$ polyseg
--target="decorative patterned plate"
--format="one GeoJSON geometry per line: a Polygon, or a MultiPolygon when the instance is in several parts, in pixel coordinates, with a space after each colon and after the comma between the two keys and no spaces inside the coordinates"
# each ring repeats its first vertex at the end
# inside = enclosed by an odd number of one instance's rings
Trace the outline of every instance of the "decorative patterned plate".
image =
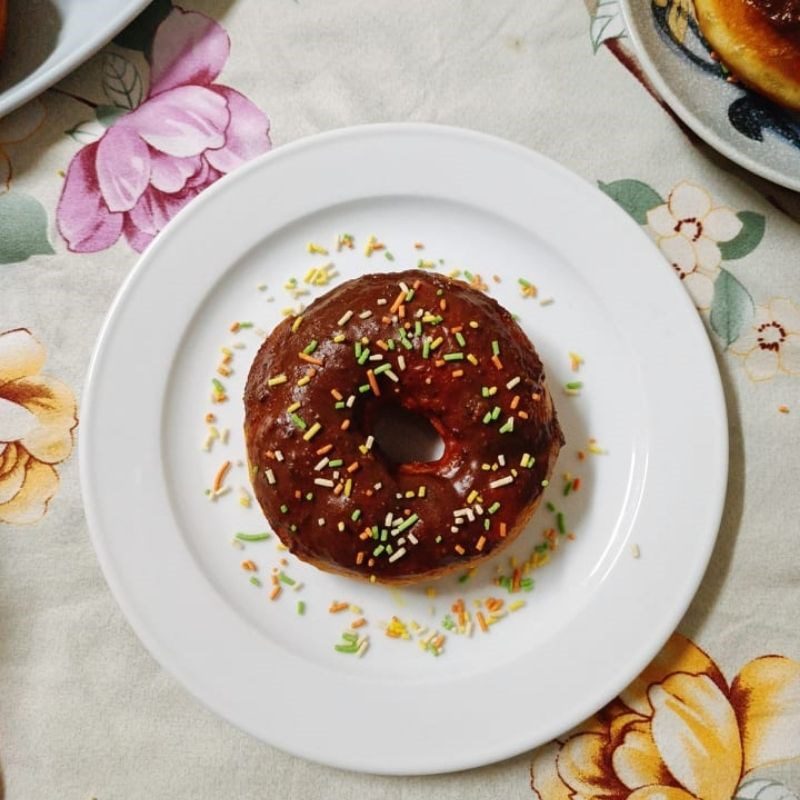
{"type": "Polygon", "coordinates": [[[344,768],[398,774],[451,771],[499,760],[552,739],[604,705],[643,669],[679,622],[704,572],[718,529],[727,476],[727,420],[716,363],[698,315],[672,270],[638,227],[609,198],[560,167],[524,148],[470,132],[420,125],[385,125],[338,131],[281,147],[216,183],[183,210],[148,249],[114,303],[93,359],[83,409],[80,474],[93,541],[110,586],[134,628],[153,654],[208,706],[255,735],[290,752],[344,768]],[[544,361],[567,441],[541,510],[513,547],[516,568],[503,553],[471,575],[399,591],[319,572],[276,548],[274,539],[244,542],[244,551],[230,547],[234,532],[257,536],[266,526],[260,511],[247,503],[242,426],[242,388],[263,327],[267,331],[281,319],[281,311],[359,273],[416,266],[421,258],[442,272],[455,267],[520,317],[544,361]],[[356,613],[368,620],[355,635],[369,638],[369,651],[361,658],[344,638],[356,613]],[[209,410],[229,433],[202,450],[209,410]],[[338,252],[331,244],[344,232],[355,234],[359,247],[338,252]],[[546,554],[551,562],[529,575],[510,574],[525,562],[538,566],[546,554]],[[368,257],[362,249],[373,233],[387,246],[368,257]],[[211,502],[203,489],[217,490],[224,482],[233,490],[211,502]],[[476,620],[471,637],[458,631],[468,612],[476,620]],[[327,243],[331,254],[307,252],[311,242],[327,243]],[[586,359],[576,375],[571,350],[586,359]]]}
{"type": "Polygon", "coordinates": [[[695,133],[728,158],[750,171],[788,188],[800,191],[800,118],[740,85],[727,81],[728,73],[720,63],[712,58],[710,47],[703,37],[695,19],[691,0],[620,0],[629,32],[646,74],[672,109],[695,133]]]}

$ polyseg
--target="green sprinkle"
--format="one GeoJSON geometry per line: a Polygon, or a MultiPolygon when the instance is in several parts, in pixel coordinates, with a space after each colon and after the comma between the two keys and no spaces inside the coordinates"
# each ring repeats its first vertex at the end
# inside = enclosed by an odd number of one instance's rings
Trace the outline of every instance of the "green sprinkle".
{"type": "Polygon", "coordinates": [[[307,426],[306,422],[299,416],[295,412],[289,415],[291,420],[300,430],[306,430],[307,426]]]}
{"type": "Polygon", "coordinates": [[[549,486],[549,480],[545,479],[544,478],[541,482],[542,487],[546,487],[549,486]]]}
{"type": "Polygon", "coordinates": [[[343,409],[347,406],[346,405],[344,401],[339,401],[335,403],[335,409],[339,410],[343,409]]]}
{"type": "Polygon", "coordinates": [[[556,515],[556,523],[559,534],[566,534],[566,528],[564,516],[563,512],[558,512],[556,515]]]}
{"type": "Polygon", "coordinates": [[[556,509],[553,503],[548,501],[546,504],[546,509],[552,513],[556,513],[556,509]]]}
{"type": "Polygon", "coordinates": [[[401,343],[405,349],[410,350],[414,349],[413,348],[413,344],[406,338],[401,338],[401,343]]]}
{"type": "Polygon", "coordinates": [[[371,528],[371,534],[373,539],[378,540],[380,535],[378,526],[374,524],[371,528]]]}
{"type": "Polygon", "coordinates": [[[262,541],[270,538],[270,534],[266,532],[250,534],[241,532],[237,532],[235,535],[235,538],[241,541],[252,542],[258,541],[262,541]]]}
{"type": "Polygon", "coordinates": [[[460,575],[457,579],[459,583],[465,583],[471,577],[471,573],[472,572],[468,571],[460,575]]]}
{"type": "Polygon", "coordinates": [[[217,393],[225,393],[225,387],[218,379],[214,378],[212,380],[212,384],[217,393]]]}
{"type": "Polygon", "coordinates": [[[380,541],[381,543],[385,543],[388,539],[388,530],[384,529],[382,529],[380,535],[380,541]]]}
{"type": "Polygon", "coordinates": [[[288,513],[288,507],[286,504],[282,504],[280,507],[280,511],[285,514],[286,513],[288,513]]]}
{"type": "Polygon", "coordinates": [[[415,290],[410,288],[405,297],[405,302],[409,302],[412,301],[415,294],[415,290]]]}
{"type": "Polygon", "coordinates": [[[430,347],[431,351],[435,351],[442,343],[443,342],[443,338],[441,337],[437,337],[433,342],[432,340],[430,347]]]}
{"type": "Polygon", "coordinates": [[[452,353],[448,353],[443,356],[443,361],[459,361],[464,359],[464,355],[463,352],[456,352],[452,353]]]}
{"type": "Polygon", "coordinates": [[[492,409],[491,414],[491,418],[492,420],[496,420],[498,419],[501,412],[501,408],[498,406],[496,406],[492,409]]]}
{"type": "Polygon", "coordinates": [[[296,581],[287,575],[282,570],[278,576],[280,581],[287,585],[292,586],[296,585],[296,581]]]}
{"type": "Polygon", "coordinates": [[[424,359],[428,359],[430,354],[430,350],[431,340],[428,338],[424,338],[423,344],[422,355],[424,359]]]}
{"type": "Polygon", "coordinates": [[[310,491],[305,495],[306,500],[310,502],[311,501],[313,501],[314,497],[314,493],[310,491]]]}
{"type": "Polygon", "coordinates": [[[514,417],[509,417],[505,423],[498,429],[501,434],[512,432],[514,427],[514,417]]]}
{"type": "Polygon", "coordinates": [[[524,278],[520,278],[519,277],[518,282],[522,287],[526,288],[530,288],[532,284],[524,278]]]}
{"type": "Polygon", "coordinates": [[[583,383],[580,381],[573,381],[565,384],[565,388],[570,391],[575,391],[579,390],[583,387],[583,383]]]}
{"type": "Polygon", "coordinates": [[[482,397],[487,398],[489,397],[489,388],[485,386],[484,385],[481,389],[481,393],[482,397]]]}
{"type": "Polygon", "coordinates": [[[393,351],[395,348],[395,343],[394,339],[390,338],[387,342],[387,346],[390,351],[393,351]]]}
{"type": "Polygon", "coordinates": [[[361,513],[362,513],[360,509],[357,509],[352,512],[351,516],[351,520],[355,522],[361,517],[361,513]]]}
{"type": "Polygon", "coordinates": [[[358,388],[359,393],[365,393],[370,391],[371,387],[369,383],[365,384],[361,384],[358,388]]]}
{"type": "Polygon", "coordinates": [[[488,513],[492,515],[496,513],[499,509],[501,507],[501,503],[499,501],[495,501],[488,509],[488,513]]]}
{"type": "Polygon", "coordinates": [[[303,353],[309,355],[313,353],[317,348],[318,344],[317,340],[311,340],[307,346],[303,349],[303,353]]]}
{"type": "Polygon", "coordinates": [[[473,282],[474,278],[473,274],[469,271],[468,270],[464,270],[464,274],[467,279],[469,282],[473,282]]]}
{"type": "Polygon", "coordinates": [[[455,336],[460,346],[464,347],[465,345],[466,347],[466,341],[464,337],[461,333],[462,332],[456,332],[455,336]]]}
{"type": "Polygon", "coordinates": [[[354,345],[354,349],[355,357],[358,358],[361,356],[362,348],[362,346],[360,341],[356,341],[354,345]]]}
{"type": "Polygon", "coordinates": [[[484,530],[489,531],[491,526],[491,522],[488,518],[484,518],[484,530]]]}
{"type": "Polygon", "coordinates": [[[357,361],[359,365],[364,365],[368,359],[370,354],[369,348],[363,348],[362,352],[357,361]]]}
{"type": "Polygon", "coordinates": [[[483,420],[483,424],[489,424],[492,420],[492,413],[493,412],[489,411],[484,415],[482,422],[483,420]]]}
{"type": "Polygon", "coordinates": [[[570,481],[566,481],[564,487],[563,492],[563,496],[567,496],[571,493],[572,487],[572,482],[570,481]]]}
{"type": "Polygon", "coordinates": [[[297,609],[297,614],[301,616],[305,614],[306,606],[305,602],[301,600],[300,599],[297,603],[296,611],[297,609]]]}
{"type": "Polygon", "coordinates": [[[392,253],[388,251],[384,251],[384,257],[389,261],[393,262],[395,259],[392,253]]]}
{"type": "Polygon", "coordinates": [[[440,289],[436,291],[437,296],[441,297],[444,293],[443,289],[440,289]]]}
{"type": "Polygon", "coordinates": [[[374,374],[379,375],[391,369],[391,363],[383,363],[374,369],[374,374]]]}
{"type": "Polygon", "coordinates": [[[403,521],[396,529],[398,533],[403,531],[410,527],[419,520],[418,514],[414,513],[403,521]]]}
{"type": "Polygon", "coordinates": [[[252,322],[246,321],[248,322],[239,322],[238,324],[239,328],[248,329],[254,327],[254,323],[252,322]]]}
{"type": "Polygon", "coordinates": [[[491,344],[493,356],[499,356],[500,352],[499,344],[497,340],[493,340],[491,344]]]}
{"type": "Polygon", "coordinates": [[[342,634],[342,639],[350,643],[356,643],[358,639],[358,634],[348,631],[342,634]]]}
{"type": "Polygon", "coordinates": [[[338,467],[343,465],[343,460],[341,459],[333,459],[328,462],[328,466],[332,468],[338,467]]]}
{"type": "Polygon", "coordinates": [[[416,320],[415,323],[415,335],[417,336],[421,336],[422,332],[422,323],[420,320],[416,320]]]}
{"type": "Polygon", "coordinates": [[[377,557],[381,555],[384,551],[386,547],[382,544],[380,544],[376,546],[372,552],[373,557],[377,557]]]}
{"type": "Polygon", "coordinates": [[[261,587],[262,583],[259,578],[255,576],[251,576],[249,579],[250,584],[257,587],[261,587]]]}
{"type": "Polygon", "coordinates": [[[351,654],[357,652],[357,646],[354,644],[347,644],[345,645],[341,644],[337,644],[333,646],[337,652],[351,654]]]}
{"type": "Polygon", "coordinates": [[[447,630],[454,630],[456,626],[455,622],[452,617],[452,616],[448,614],[444,618],[441,623],[443,628],[447,630]]]}

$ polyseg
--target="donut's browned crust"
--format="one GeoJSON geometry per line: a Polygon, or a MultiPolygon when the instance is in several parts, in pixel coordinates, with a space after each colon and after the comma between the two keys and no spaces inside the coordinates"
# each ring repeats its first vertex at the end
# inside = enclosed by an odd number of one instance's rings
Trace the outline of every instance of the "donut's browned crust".
{"type": "Polygon", "coordinates": [[[779,104],[800,111],[800,0],[694,0],[698,22],[703,34],[723,62],[741,82],[779,104]]]}
{"type": "Polygon", "coordinates": [[[282,321],[257,352],[245,390],[245,431],[254,492],[272,528],[294,554],[324,570],[387,583],[411,583],[475,565],[514,540],[535,510],[564,441],[537,353],[519,326],[496,301],[461,282],[414,269],[403,273],[368,275],[343,284],[315,301],[301,317],[282,321]],[[446,448],[439,461],[396,465],[383,456],[377,443],[366,449],[374,420],[386,404],[395,404],[426,417],[440,434],[446,448]],[[358,365],[354,343],[369,349],[369,359],[358,365]],[[388,514],[408,521],[401,531],[386,520],[388,514]],[[490,483],[508,477],[514,481],[492,489],[490,483]],[[380,394],[359,389],[374,383],[380,394]],[[314,340],[317,344],[312,353],[302,354],[314,340]],[[288,409],[299,402],[294,420],[288,409]],[[495,419],[483,420],[497,408],[495,419]]]}

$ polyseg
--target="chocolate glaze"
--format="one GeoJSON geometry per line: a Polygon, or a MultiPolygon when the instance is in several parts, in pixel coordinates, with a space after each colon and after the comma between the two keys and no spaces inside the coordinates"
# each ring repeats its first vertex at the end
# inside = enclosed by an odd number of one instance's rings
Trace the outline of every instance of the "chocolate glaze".
{"type": "Polygon", "coordinates": [[[759,10],[777,30],[796,31],[800,30],[800,0],[746,0],[749,4],[759,10]]]}
{"type": "Polygon", "coordinates": [[[325,569],[388,582],[404,582],[452,568],[466,567],[484,558],[516,536],[535,507],[564,440],[544,380],[543,366],[530,342],[510,314],[493,299],[463,283],[430,273],[413,270],[400,273],[368,275],[340,285],[308,306],[295,333],[292,318],[279,324],[261,347],[252,365],[245,392],[245,433],[255,495],[273,529],[294,554],[325,569]],[[360,451],[382,406],[395,403],[429,419],[444,441],[445,451],[437,462],[392,465],[376,444],[365,454],[360,451]],[[405,555],[390,563],[387,553],[371,556],[379,541],[359,537],[372,524],[382,529],[388,511],[396,517],[418,514],[419,521],[384,543],[406,548],[405,555]],[[405,318],[387,322],[401,282],[417,286],[412,300],[404,304],[405,318]],[[376,376],[381,396],[358,392],[368,382],[367,371],[388,362],[399,381],[393,382],[386,372],[376,376]],[[371,354],[384,356],[360,366],[355,359],[354,342],[367,337],[371,354]],[[440,324],[423,323],[423,336],[414,336],[415,314],[420,310],[444,317],[440,324]],[[313,483],[318,478],[333,480],[335,485],[352,478],[351,496],[313,483]],[[454,534],[454,509],[473,508],[474,521],[462,523],[454,534]],[[297,357],[313,339],[319,343],[311,356],[323,362],[319,367],[297,357]],[[352,408],[336,409],[332,391],[356,398],[352,408]],[[423,337],[444,339],[427,360],[423,356],[423,337]],[[446,353],[474,354],[478,366],[465,359],[436,364],[446,353]],[[308,426],[304,432],[291,420],[286,408],[299,401],[297,413],[308,426]],[[341,467],[314,469],[324,456],[344,461],[341,467]],[[514,483],[493,489],[488,484],[511,473],[517,471],[514,483]],[[401,345],[397,330],[408,322],[410,350],[401,345]],[[502,370],[492,363],[492,340],[498,341],[502,370]],[[497,405],[503,410],[497,420],[485,425],[482,420],[497,405]],[[519,466],[524,452],[537,459],[532,469],[519,466]],[[395,350],[384,351],[375,342],[394,337],[395,350]],[[322,426],[309,442],[302,438],[316,421],[322,426]],[[502,454],[506,465],[489,472],[481,464],[495,464],[502,454]],[[482,398],[481,387],[498,386],[495,396],[482,398]],[[267,380],[285,373],[287,382],[270,387],[267,380]],[[499,429],[513,415],[513,432],[499,434],[499,429]],[[304,387],[296,384],[312,368],[316,374],[304,387]],[[460,326],[467,345],[461,347],[452,329],[460,326]],[[345,325],[337,322],[348,309],[354,314],[345,325]],[[510,390],[505,385],[518,375],[521,381],[510,390]],[[495,500],[502,505],[494,514],[487,513],[495,500]],[[332,338],[343,332],[347,342],[335,343],[332,338]],[[345,468],[356,461],[359,469],[349,474],[345,468]],[[520,397],[516,410],[509,409],[515,395],[520,397]],[[275,484],[268,482],[267,469],[273,470],[275,484]],[[424,498],[417,497],[420,485],[427,487],[424,498]],[[317,451],[327,445],[334,446],[326,455],[317,451]],[[356,522],[350,517],[357,508],[362,513],[356,522]],[[345,419],[351,419],[349,430],[340,429],[345,419]],[[399,367],[398,356],[404,356],[406,369],[399,367]],[[484,530],[484,519],[492,520],[490,530],[484,530]],[[481,497],[467,502],[474,489],[481,497]],[[359,551],[364,553],[360,567],[356,563],[359,551]]]}

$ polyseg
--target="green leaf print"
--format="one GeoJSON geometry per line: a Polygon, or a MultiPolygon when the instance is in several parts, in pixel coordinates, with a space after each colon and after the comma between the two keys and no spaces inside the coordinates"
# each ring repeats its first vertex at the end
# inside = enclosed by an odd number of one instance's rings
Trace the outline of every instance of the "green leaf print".
{"type": "Polygon", "coordinates": [[[603,43],[611,39],[621,38],[625,36],[625,25],[620,6],[618,0],[598,0],[596,8],[591,15],[590,30],[590,37],[594,54],[598,51],[603,43]]]}
{"type": "Polygon", "coordinates": [[[116,107],[127,110],[135,109],[142,101],[144,89],[142,79],[136,66],[128,59],[123,56],[113,53],[107,53],[103,60],[103,90],[110,102],[116,107]]]}
{"type": "Polygon", "coordinates": [[[631,215],[638,224],[643,225],[647,223],[647,212],[665,202],[650,186],[640,181],[632,179],[625,179],[606,183],[598,181],[599,188],[631,215]]]}
{"type": "Polygon", "coordinates": [[[758,778],[741,783],[736,792],[732,800],[798,800],[798,796],[782,783],[769,779],[758,778]]]}
{"type": "Polygon", "coordinates": [[[752,320],[754,313],[754,302],[748,291],[729,271],[722,269],[716,280],[710,314],[710,324],[712,329],[723,341],[727,347],[738,339],[743,329],[752,320]]]}
{"type": "Polygon", "coordinates": [[[749,211],[741,211],[736,215],[743,224],[741,231],[735,238],[727,242],[720,242],[719,247],[724,260],[740,259],[752,252],[758,245],[764,236],[766,221],[763,215],[749,211]]]}
{"type": "Polygon", "coordinates": [[[0,196],[0,264],[5,264],[21,262],[37,254],[53,254],[54,251],[47,237],[47,215],[42,205],[34,198],[19,192],[12,191],[0,196]]]}

